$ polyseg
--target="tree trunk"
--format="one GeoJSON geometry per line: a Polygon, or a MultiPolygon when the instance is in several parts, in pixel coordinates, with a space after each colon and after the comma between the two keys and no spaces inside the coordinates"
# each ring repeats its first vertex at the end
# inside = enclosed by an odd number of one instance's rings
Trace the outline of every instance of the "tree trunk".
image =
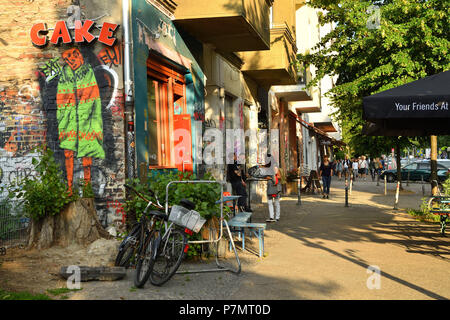
{"type": "Polygon", "coordinates": [[[98,219],[94,204],[94,199],[90,198],[82,198],[70,204],[58,215],[44,218],[38,221],[32,220],[28,244],[29,248],[34,247],[38,249],[44,249],[56,245],[66,247],[72,244],[77,244],[85,246],[101,238],[112,238],[109,234],[101,225],[98,219]]]}

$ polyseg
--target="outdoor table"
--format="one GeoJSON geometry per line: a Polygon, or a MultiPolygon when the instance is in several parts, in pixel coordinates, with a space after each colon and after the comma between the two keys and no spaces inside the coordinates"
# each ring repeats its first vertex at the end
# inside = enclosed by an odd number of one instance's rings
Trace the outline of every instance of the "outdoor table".
{"type": "Polygon", "coordinates": [[[229,201],[233,201],[233,216],[237,215],[236,214],[236,201],[242,196],[236,195],[233,195],[229,196],[223,196],[223,198],[222,200],[218,200],[217,199],[216,204],[225,203],[229,201]]]}

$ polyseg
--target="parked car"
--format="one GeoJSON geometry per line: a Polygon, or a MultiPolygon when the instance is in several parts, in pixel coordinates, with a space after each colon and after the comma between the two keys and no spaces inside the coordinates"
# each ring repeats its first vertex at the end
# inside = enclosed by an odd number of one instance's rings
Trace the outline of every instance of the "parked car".
{"type": "MultiPolygon", "coordinates": [[[[408,179],[411,181],[422,181],[420,180],[428,181],[430,180],[431,172],[431,166],[429,160],[422,160],[407,165],[401,168],[402,181],[406,181],[408,179]]],[[[446,161],[443,165],[442,161],[438,160],[437,168],[437,172],[438,180],[441,182],[445,181],[450,174],[450,162],[448,167],[446,161]]],[[[386,170],[381,173],[380,178],[383,179],[385,175],[388,182],[393,182],[397,181],[397,169],[391,169],[390,170],[386,170]]]]}
{"type": "Polygon", "coordinates": [[[440,164],[448,168],[449,170],[450,168],[450,159],[439,159],[437,160],[438,164],[440,164]]]}

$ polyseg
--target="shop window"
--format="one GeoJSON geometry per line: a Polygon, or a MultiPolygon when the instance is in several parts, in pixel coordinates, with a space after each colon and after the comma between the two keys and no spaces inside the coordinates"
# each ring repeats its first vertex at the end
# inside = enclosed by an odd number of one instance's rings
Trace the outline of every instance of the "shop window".
{"type": "MultiPolygon", "coordinates": [[[[147,158],[150,168],[171,168],[180,167],[177,161],[180,157],[175,154],[179,138],[175,141],[174,133],[178,128],[182,128],[190,132],[190,119],[186,112],[186,92],[184,76],[169,66],[156,59],[148,59],[147,66],[147,97],[148,105],[145,114],[145,129],[147,133],[146,141],[148,158],[147,158]]],[[[186,150],[186,154],[191,155],[191,150],[186,150]]]]}
{"type": "Polygon", "coordinates": [[[173,122],[173,118],[168,106],[168,95],[167,84],[149,77],[147,81],[148,95],[148,131],[149,162],[150,166],[159,166],[166,167],[171,166],[171,152],[172,148],[170,139],[171,135],[171,126],[173,122]]]}

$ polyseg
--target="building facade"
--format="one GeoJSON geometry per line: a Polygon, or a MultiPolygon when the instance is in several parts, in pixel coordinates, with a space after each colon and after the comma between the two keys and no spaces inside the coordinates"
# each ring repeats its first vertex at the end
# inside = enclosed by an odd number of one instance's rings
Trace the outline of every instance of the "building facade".
{"type": "MultiPolygon", "coordinates": [[[[308,163],[312,169],[325,140],[334,141],[325,131],[327,120],[309,118],[314,113],[327,112],[319,88],[306,90],[305,86],[313,74],[313,70],[296,65],[296,54],[312,44],[302,39],[315,22],[307,19],[312,12],[302,13],[304,0],[216,0],[119,0],[109,1],[57,0],[49,1],[37,0],[32,2],[14,3],[1,6],[5,29],[0,38],[0,185],[5,186],[16,178],[32,174],[32,158],[37,156],[33,148],[44,143],[53,151],[70,189],[84,182],[91,182],[100,219],[105,226],[123,218],[125,193],[123,187],[126,179],[142,176],[150,171],[167,170],[191,171],[199,175],[209,171],[219,180],[226,180],[226,164],[233,160],[231,153],[238,153],[246,168],[265,163],[265,152],[271,152],[284,174],[308,163]],[[208,147],[215,143],[216,147],[212,161],[206,156],[208,147]],[[265,132],[266,143],[260,143],[259,136],[265,132]]],[[[253,199],[265,198],[265,186],[262,182],[251,185],[253,199]]],[[[0,200],[7,198],[4,191],[0,200]]]]}
{"type": "MultiPolygon", "coordinates": [[[[101,221],[106,225],[116,218],[121,219],[124,194],[122,186],[125,179],[125,155],[122,30],[121,1],[97,1],[41,1],[27,2],[2,3],[2,21],[6,28],[1,32],[0,57],[0,184],[4,187],[21,177],[34,174],[32,160],[37,155],[33,148],[44,143],[53,151],[71,190],[84,181],[91,182],[95,194],[97,209],[101,221]]],[[[5,202],[6,193],[4,189],[0,197],[5,202]]]]}

